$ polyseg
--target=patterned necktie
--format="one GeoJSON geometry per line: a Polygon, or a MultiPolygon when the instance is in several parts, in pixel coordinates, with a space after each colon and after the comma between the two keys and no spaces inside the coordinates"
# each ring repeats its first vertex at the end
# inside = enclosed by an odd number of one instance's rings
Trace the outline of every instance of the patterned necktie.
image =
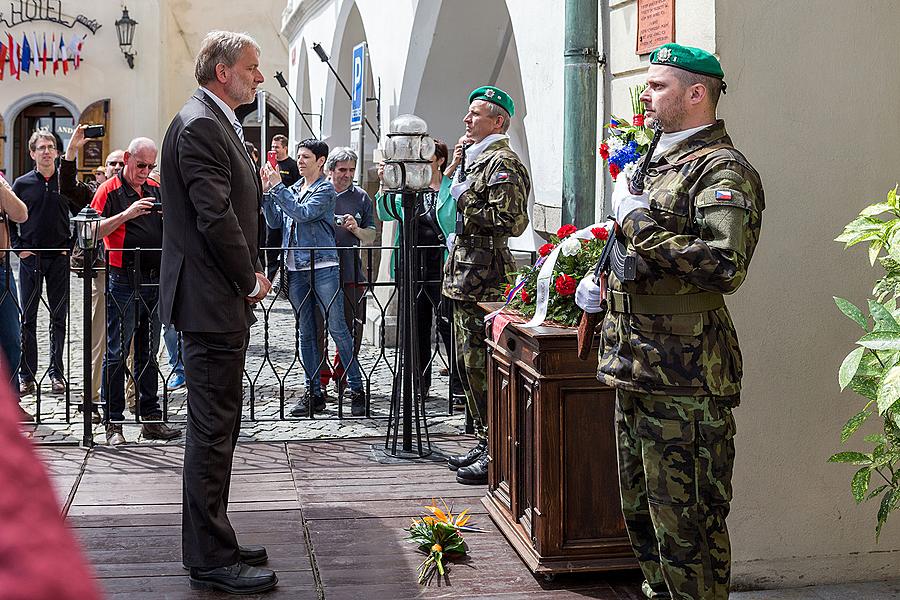
{"type": "Polygon", "coordinates": [[[245,141],[242,127],[239,121],[236,118],[232,123],[233,128],[234,128],[237,135],[242,143],[246,142],[245,141]]]}

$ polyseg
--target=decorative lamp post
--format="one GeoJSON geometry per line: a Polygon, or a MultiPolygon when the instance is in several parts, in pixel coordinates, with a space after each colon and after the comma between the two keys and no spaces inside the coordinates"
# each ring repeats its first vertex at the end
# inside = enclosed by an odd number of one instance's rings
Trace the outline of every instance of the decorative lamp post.
{"type": "Polygon", "coordinates": [[[102,217],[93,207],[87,206],[71,219],[75,226],[78,247],[83,251],[84,262],[81,275],[83,279],[83,394],[82,415],[84,419],[84,424],[82,446],[89,448],[93,445],[93,435],[91,419],[92,359],[91,355],[92,343],[91,302],[91,280],[93,276],[94,255],[99,243],[99,228],[102,217]]]}
{"type": "Polygon", "coordinates": [[[125,57],[130,68],[134,69],[134,60],[135,54],[132,50],[135,28],[138,23],[129,16],[127,6],[123,6],[123,13],[120,19],[115,22],[116,31],[120,48],[125,57]]]}
{"type": "Polygon", "coordinates": [[[418,338],[415,314],[415,300],[417,295],[418,257],[415,246],[417,215],[422,208],[421,193],[431,187],[431,163],[435,149],[434,140],[427,135],[427,124],[419,117],[408,114],[399,116],[391,122],[390,129],[384,149],[385,162],[383,180],[386,191],[401,194],[402,215],[398,213],[395,201],[386,203],[388,210],[400,225],[398,263],[395,271],[399,277],[399,334],[401,349],[393,389],[385,452],[397,458],[417,458],[432,454],[424,412],[424,396],[418,353],[413,351],[418,338]],[[416,445],[413,449],[413,421],[415,417],[416,445]],[[402,426],[402,448],[397,448],[402,426]],[[424,428],[424,447],[422,436],[424,428]]]}

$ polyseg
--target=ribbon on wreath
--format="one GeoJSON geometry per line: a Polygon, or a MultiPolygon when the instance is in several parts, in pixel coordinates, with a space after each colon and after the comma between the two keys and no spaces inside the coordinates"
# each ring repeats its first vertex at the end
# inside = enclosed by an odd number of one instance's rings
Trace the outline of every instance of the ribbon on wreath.
{"type": "MultiPolygon", "coordinates": [[[[537,293],[535,314],[529,322],[519,326],[529,328],[539,326],[545,321],[548,309],[549,295],[553,277],[553,271],[559,254],[565,240],[562,240],[546,258],[539,272],[536,288],[537,293]]],[[[611,231],[609,222],[595,223],[585,228],[576,231],[565,239],[574,238],[581,240],[589,240],[593,238],[592,229],[602,227],[611,231]]]]}

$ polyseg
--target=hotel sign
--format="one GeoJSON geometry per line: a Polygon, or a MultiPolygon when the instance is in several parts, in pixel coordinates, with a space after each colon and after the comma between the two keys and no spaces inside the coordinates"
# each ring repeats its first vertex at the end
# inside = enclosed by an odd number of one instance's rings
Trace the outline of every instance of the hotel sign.
{"type": "Polygon", "coordinates": [[[81,24],[94,34],[102,26],[97,21],[80,14],[72,19],[62,13],[62,0],[9,0],[9,10],[0,10],[0,22],[11,28],[24,23],[43,21],[59,24],[71,29],[77,24],[81,24]]]}

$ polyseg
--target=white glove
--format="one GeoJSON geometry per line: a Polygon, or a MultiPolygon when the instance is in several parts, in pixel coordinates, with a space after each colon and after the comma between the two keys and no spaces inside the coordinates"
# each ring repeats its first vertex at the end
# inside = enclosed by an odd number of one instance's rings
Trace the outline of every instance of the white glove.
{"type": "Polygon", "coordinates": [[[603,299],[602,287],[593,281],[593,274],[590,274],[581,280],[576,290],[575,299],[576,304],[587,313],[597,313],[602,311],[601,303],[603,299]]]}
{"type": "Polygon", "coordinates": [[[614,216],[617,223],[622,224],[625,217],[633,211],[642,208],[649,209],[649,194],[645,193],[641,195],[632,195],[629,190],[628,185],[628,179],[624,174],[620,174],[617,178],[614,188],[611,201],[614,216]]]}

